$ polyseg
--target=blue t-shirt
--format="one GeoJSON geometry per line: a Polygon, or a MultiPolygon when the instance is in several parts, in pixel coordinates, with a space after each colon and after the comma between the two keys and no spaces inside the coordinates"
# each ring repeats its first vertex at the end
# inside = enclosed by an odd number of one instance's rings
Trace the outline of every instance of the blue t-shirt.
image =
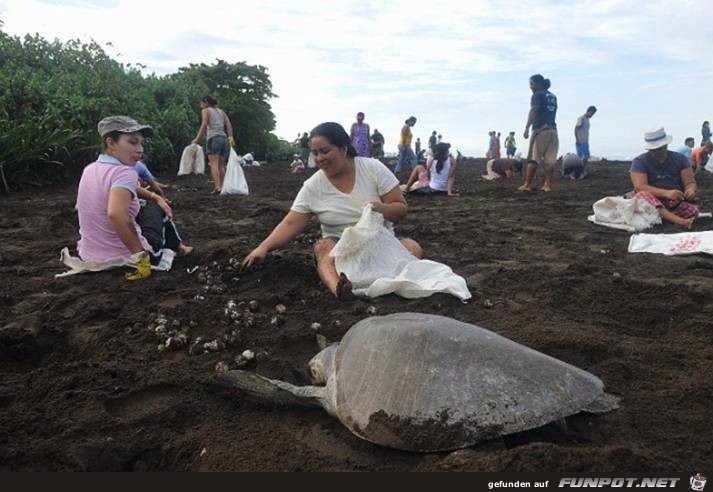
{"type": "Polygon", "coordinates": [[[649,185],[657,188],[671,190],[676,189],[681,190],[683,186],[681,178],[681,171],[691,167],[690,161],[683,155],[677,152],[667,151],[667,157],[663,163],[658,163],[651,157],[649,152],[637,156],[632,162],[630,172],[646,173],[649,185]]]}
{"type": "Polygon", "coordinates": [[[555,120],[557,109],[557,97],[549,91],[544,90],[533,93],[531,100],[531,106],[537,107],[535,119],[532,126],[533,130],[541,127],[545,125],[556,127],[555,120]]]}
{"type": "Polygon", "coordinates": [[[688,147],[687,145],[676,150],[679,153],[685,155],[685,156],[690,158],[692,152],[692,148],[688,147]]]}
{"type": "Polygon", "coordinates": [[[153,180],[154,178],[146,165],[143,162],[139,161],[134,165],[134,169],[137,173],[140,179],[148,181],[149,180],[153,180]]]}

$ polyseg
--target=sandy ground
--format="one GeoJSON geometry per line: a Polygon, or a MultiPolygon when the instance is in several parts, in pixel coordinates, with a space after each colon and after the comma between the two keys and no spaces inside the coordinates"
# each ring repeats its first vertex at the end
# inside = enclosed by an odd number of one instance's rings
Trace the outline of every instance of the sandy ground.
{"type": "MultiPolygon", "coordinates": [[[[584,182],[557,181],[553,194],[514,192],[520,178],[504,183],[480,182],[483,161],[468,161],[458,170],[459,198],[409,198],[410,214],[397,225],[399,234],[419,240],[428,258],[446,263],[467,280],[474,297],[468,305],[444,294],[417,301],[388,296],[367,302],[341,303],[322,288],[312,267],[311,245],[319,234],[316,224],[259,268],[241,273],[234,267],[283,217],[305,176],[287,174],[287,164],[246,170],[251,196],[213,197],[206,177],[164,178],[182,234],[198,253],[176,261],[172,273],[160,273],[136,284],[125,281],[121,270],[55,280],[53,275],[64,270],[57,260],[62,246],[73,246],[77,240],[76,185],[0,197],[0,430],[0,470],[352,470],[609,471],[665,469],[694,471],[713,466],[711,432],[713,356],[713,257],[670,257],[627,254],[628,233],[598,227],[585,220],[595,199],[629,190],[625,163],[599,163],[584,182]],[[369,305],[382,314],[411,311],[440,314],[479,325],[596,374],[622,401],[620,410],[601,416],[582,414],[569,418],[569,430],[549,426],[452,453],[414,454],[385,449],[358,439],[322,410],[276,407],[211,384],[212,369],[220,360],[233,365],[235,356],[248,348],[259,355],[248,367],[268,376],[302,384],[308,381],[307,362],[318,350],[311,324],[318,321],[328,339],[337,341],[353,323],[365,317],[369,305]],[[185,331],[190,341],[228,340],[217,352],[189,355],[189,346],[161,351],[153,328],[159,314],[167,319],[168,330],[185,331]],[[225,316],[224,309],[231,299],[238,305],[239,324],[225,316]],[[277,303],[288,309],[276,325],[271,323],[277,303]],[[247,314],[251,300],[258,301],[257,309],[247,314]]],[[[699,181],[701,206],[711,212],[713,175],[704,174],[699,181]]],[[[712,229],[711,218],[697,222],[697,230],[712,229]]]]}

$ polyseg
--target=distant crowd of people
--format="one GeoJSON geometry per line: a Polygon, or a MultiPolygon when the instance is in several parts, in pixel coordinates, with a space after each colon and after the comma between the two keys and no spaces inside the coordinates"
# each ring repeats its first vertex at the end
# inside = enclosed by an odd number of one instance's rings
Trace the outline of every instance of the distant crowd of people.
{"type": "MultiPolygon", "coordinates": [[[[398,154],[392,171],[379,159],[384,157],[384,137],[376,129],[372,132],[363,112],[359,112],[348,133],[339,123],[326,122],[300,135],[297,142],[302,149],[289,166],[294,173],[304,172],[310,157],[318,171],[305,181],[289,213],[265,240],[245,258],[244,265],[249,266],[264,259],[270,251],[284,246],[305,228],[313,215],[322,223],[323,238],[314,247],[318,273],[325,285],[340,299],[349,298],[351,291],[349,280],[337,274],[330,252],[344,229],[358,220],[364,203],[372,203],[373,210],[383,214],[388,227],[407,214],[405,194],[459,196],[455,186],[456,172],[462,156],[451,154],[450,146],[435,129],[430,135],[427,149],[422,149],[419,137],[413,143],[413,128],[417,122],[415,115],[408,117],[401,128],[397,144],[398,154]]],[[[186,245],[173,221],[173,212],[160,186],[143,163],[143,141],[153,133],[152,128],[125,116],[111,116],[98,123],[103,151],[96,161],[85,168],[80,182],[77,203],[81,237],[76,247],[82,260],[99,262],[122,258],[128,258],[137,268],[126,277],[132,280],[145,278],[167,249],[181,255],[190,254],[194,248],[186,245]]],[[[529,141],[527,159],[517,158],[515,132],[510,131],[505,140],[506,157],[500,155],[500,133],[491,130],[486,171],[482,178],[489,181],[523,174],[523,182],[518,191],[532,191],[538,169],[544,168],[542,191],[551,192],[557,162],[561,163],[563,175],[575,179],[583,178],[590,157],[589,140],[590,121],[598,109],[592,105],[578,118],[574,127],[577,151],[558,158],[559,142],[556,120],[558,98],[550,91],[551,81],[536,73],[528,79],[532,93],[523,138],[529,141]]],[[[697,190],[695,173],[707,166],[713,147],[709,122],[705,120],[701,129],[701,145],[697,148],[693,137],[686,138],[684,147],[675,152],[667,150],[672,138],[662,127],[644,134],[644,153],[634,159],[630,168],[633,196],[654,205],[664,220],[690,228],[699,211],[694,202],[697,190]]],[[[234,143],[232,122],[213,97],[207,96],[201,100],[201,124],[193,143],[204,137],[213,180],[213,193],[219,193],[225,176],[225,163],[234,143]]],[[[417,241],[402,238],[403,245],[419,258],[423,253],[417,241]]]]}

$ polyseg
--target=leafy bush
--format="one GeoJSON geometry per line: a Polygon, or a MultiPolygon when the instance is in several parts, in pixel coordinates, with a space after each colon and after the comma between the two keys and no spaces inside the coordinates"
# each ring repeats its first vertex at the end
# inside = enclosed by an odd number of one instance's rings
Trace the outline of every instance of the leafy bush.
{"type": "Polygon", "coordinates": [[[252,151],[260,159],[278,140],[271,132],[276,123],[268,100],[274,96],[266,67],[217,60],[215,64],[191,64],[168,76],[143,75],[138,66],[122,64],[114,60],[96,43],[49,41],[38,35],[28,35],[22,38],[5,34],[0,23],[0,169],[0,178],[5,189],[21,187],[29,183],[40,184],[80,172],[84,165],[96,157],[100,146],[96,126],[101,118],[114,114],[127,114],[155,128],[154,136],[147,142],[146,151],[150,156],[152,168],[159,170],[177,169],[180,152],[194,137],[200,124],[199,100],[204,94],[214,95],[233,122],[238,152],[252,151]]]}

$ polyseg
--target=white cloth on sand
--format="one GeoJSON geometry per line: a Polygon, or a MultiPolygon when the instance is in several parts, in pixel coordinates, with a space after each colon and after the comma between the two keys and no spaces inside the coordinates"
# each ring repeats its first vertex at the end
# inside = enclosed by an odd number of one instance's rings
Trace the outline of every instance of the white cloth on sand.
{"type": "Polygon", "coordinates": [[[452,294],[463,301],[472,298],[465,281],[461,276],[455,274],[449,266],[429,260],[419,260],[406,249],[390,230],[384,226],[384,218],[382,214],[372,211],[370,203],[365,206],[361,217],[356,225],[344,229],[342,236],[329,255],[334,257],[337,271],[346,275],[352,283],[354,294],[373,297],[394,293],[405,298],[423,298],[438,292],[452,294]]]}
{"type": "Polygon", "coordinates": [[[594,203],[593,207],[594,214],[589,216],[588,220],[596,224],[611,228],[623,230],[631,232],[642,231],[656,224],[661,224],[661,218],[656,208],[645,200],[634,198],[629,199],[619,196],[614,196],[610,197],[606,197],[594,203]]]}
{"type": "Polygon", "coordinates": [[[194,173],[197,174],[204,174],[205,168],[205,158],[203,150],[201,146],[197,144],[192,144],[184,148],[181,158],[179,167],[178,176],[194,173]]]}
{"type": "Polygon", "coordinates": [[[223,184],[220,195],[232,194],[249,195],[249,190],[248,185],[242,168],[243,158],[238,156],[235,151],[231,148],[226,172],[223,184]]]}
{"type": "Polygon", "coordinates": [[[702,232],[688,232],[672,234],[635,234],[631,236],[628,248],[629,253],[651,253],[662,254],[670,256],[675,255],[683,255],[704,253],[713,255],[713,231],[704,231],[702,232]]]}
{"type": "MultiPolygon", "coordinates": [[[[134,267],[137,265],[129,258],[115,258],[103,261],[85,261],[80,258],[71,255],[68,248],[66,247],[61,250],[60,257],[60,261],[71,270],[55,275],[55,278],[59,278],[82,273],[95,272],[121,267],[134,267]]],[[[151,270],[166,271],[170,271],[175,256],[175,252],[169,249],[163,249],[159,265],[151,266],[151,270]]]]}

